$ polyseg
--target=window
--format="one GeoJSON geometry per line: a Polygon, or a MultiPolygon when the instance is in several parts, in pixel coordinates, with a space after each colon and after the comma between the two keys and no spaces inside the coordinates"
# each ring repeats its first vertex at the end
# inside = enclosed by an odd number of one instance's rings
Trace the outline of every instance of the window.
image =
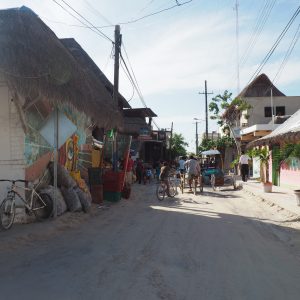
{"type": "Polygon", "coordinates": [[[276,109],[276,116],[284,116],[285,114],[285,106],[277,106],[276,109]]]}
{"type": "Polygon", "coordinates": [[[272,117],[271,107],[266,107],[264,108],[265,112],[265,117],[272,117]]]}

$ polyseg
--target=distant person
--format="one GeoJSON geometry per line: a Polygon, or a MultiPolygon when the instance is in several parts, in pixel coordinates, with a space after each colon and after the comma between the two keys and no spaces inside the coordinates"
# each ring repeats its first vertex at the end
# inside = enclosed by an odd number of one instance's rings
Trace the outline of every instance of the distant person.
{"type": "Polygon", "coordinates": [[[152,171],[150,167],[147,167],[146,172],[145,170],[144,184],[148,183],[146,182],[150,183],[151,181],[152,175],[152,171]]]}
{"type": "Polygon", "coordinates": [[[126,184],[131,185],[133,180],[132,181],[133,175],[133,169],[134,163],[133,159],[132,159],[130,154],[129,154],[126,170],[126,184]]]}
{"type": "Polygon", "coordinates": [[[136,175],[138,183],[141,184],[143,176],[144,170],[143,161],[139,159],[137,160],[136,169],[136,175]]]}
{"type": "Polygon", "coordinates": [[[242,153],[240,157],[239,162],[242,177],[242,181],[245,182],[246,182],[248,177],[249,171],[249,163],[250,157],[247,155],[246,155],[244,151],[240,152],[242,153]]]}
{"type": "Polygon", "coordinates": [[[178,162],[179,164],[179,168],[180,174],[184,174],[186,172],[185,165],[185,161],[184,157],[181,156],[178,162]]]}
{"type": "Polygon", "coordinates": [[[193,179],[195,179],[200,175],[200,171],[201,171],[200,165],[197,159],[192,156],[194,155],[190,155],[188,160],[185,162],[185,166],[187,169],[188,178],[188,182],[190,190],[189,190],[191,193],[192,189],[192,183],[193,179]]]}

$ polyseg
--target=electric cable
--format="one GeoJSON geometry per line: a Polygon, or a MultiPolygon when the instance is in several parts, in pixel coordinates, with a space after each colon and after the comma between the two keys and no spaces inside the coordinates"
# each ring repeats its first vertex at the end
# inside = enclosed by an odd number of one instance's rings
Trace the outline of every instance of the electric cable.
{"type": "Polygon", "coordinates": [[[121,60],[121,64],[120,64],[123,71],[128,79],[132,86],[132,94],[130,98],[128,99],[130,100],[127,100],[128,103],[132,100],[135,94],[135,88],[130,77],[127,73],[123,65],[121,60]]]}
{"type": "Polygon", "coordinates": [[[294,21],[300,12],[300,6],[299,6],[279,36],[267,54],[264,58],[261,63],[252,76],[249,81],[247,85],[255,78],[256,78],[272,55],[279,44],[294,21]]]}
{"type": "MultiPolygon", "coordinates": [[[[121,60],[122,60],[125,67],[128,73],[131,78],[133,84],[142,103],[145,108],[148,108],[142,94],[141,93],[141,92],[136,83],[132,77],[130,73],[129,69],[121,53],[120,54],[121,60]]],[[[157,128],[158,130],[159,128],[159,127],[155,121],[153,120],[151,121],[154,123],[157,128]]]]}
{"type": "Polygon", "coordinates": [[[55,0],[51,0],[54,2],[58,5],[65,11],[82,24],[85,25],[83,26],[90,29],[94,32],[113,43],[115,42],[111,39],[96,27],[89,21],[83,16],[74,9],[66,2],[64,0],[60,0],[79,16],[89,24],[91,25],[89,26],[80,19],[73,14],[67,9],[55,0]]]}
{"type": "Polygon", "coordinates": [[[143,16],[139,18],[135,19],[125,22],[118,23],[118,24],[123,25],[134,23],[146,18],[156,15],[169,10],[173,9],[173,8],[182,6],[187,4],[193,1],[194,0],[188,0],[188,1],[180,3],[178,2],[174,5],[170,7],[157,11],[147,15],[143,16]]]}
{"type": "Polygon", "coordinates": [[[300,35],[300,25],[298,25],[298,27],[294,36],[287,51],[283,60],[273,80],[273,84],[277,81],[286,65],[290,56],[293,51],[296,44],[299,39],[300,35]]]}
{"type": "Polygon", "coordinates": [[[248,42],[248,44],[244,53],[241,58],[240,67],[244,66],[257,42],[260,35],[267,21],[276,2],[276,0],[271,0],[273,1],[266,1],[264,7],[262,8],[254,28],[251,36],[248,42]]]}
{"type": "Polygon", "coordinates": [[[89,10],[89,11],[102,18],[107,24],[112,25],[114,24],[108,20],[105,16],[101,14],[102,13],[98,11],[100,10],[98,10],[87,0],[83,0],[86,4],[89,10]]]}

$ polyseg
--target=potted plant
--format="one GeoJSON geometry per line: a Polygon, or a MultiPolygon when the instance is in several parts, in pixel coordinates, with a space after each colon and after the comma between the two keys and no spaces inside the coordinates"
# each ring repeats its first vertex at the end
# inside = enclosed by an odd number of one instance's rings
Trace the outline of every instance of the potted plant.
{"type": "Polygon", "coordinates": [[[272,192],[272,182],[269,181],[269,165],[270,153],[268,149],[267,148],[264,148],[260,149],[256,149],[253,154],[260,159],[260,161],[261,165],[265,168],[266,172],[265,173],[266,176],[265,176],[263,184],[264,188],[264,191],[269,193],[272,192]]]}

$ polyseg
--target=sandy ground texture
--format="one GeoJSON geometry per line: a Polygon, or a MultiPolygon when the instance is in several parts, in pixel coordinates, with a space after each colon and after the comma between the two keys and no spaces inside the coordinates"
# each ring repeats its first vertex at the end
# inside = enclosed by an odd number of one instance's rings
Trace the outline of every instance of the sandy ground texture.
{"type": "Polygon", "coordinates": [[[178,194],[174,199],[168,198],[160,203],[155,197],[155,184],[150,185],[134,185],[132,199],[100,208],[94,207],[91,215],[81,213],[64,215],[56,220],[38,224],[16,225],[9,231],[0,233],[0,299],[105,299],[109,300],[162,299],[202,299],[206,300],[227,299],[264,299],[300,299],[300,224],[278,207],[272,207],[240,190],[224,189],[213,191],[206,187],[202,195],[178,194]]]}

